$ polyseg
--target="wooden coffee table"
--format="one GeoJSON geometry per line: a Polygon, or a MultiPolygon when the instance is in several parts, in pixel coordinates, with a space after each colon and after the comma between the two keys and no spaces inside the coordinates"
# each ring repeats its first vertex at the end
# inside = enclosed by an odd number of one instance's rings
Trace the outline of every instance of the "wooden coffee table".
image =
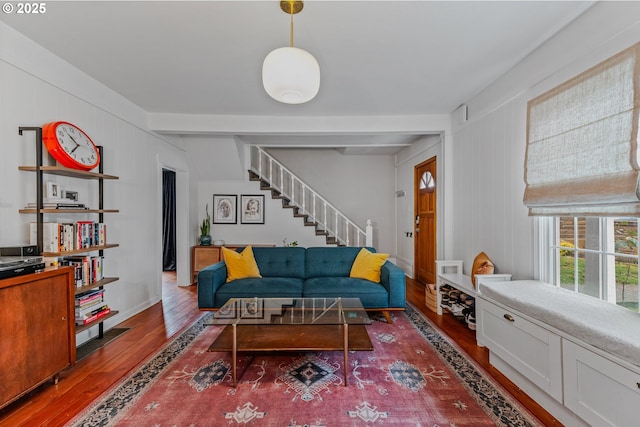
{"type": "Polygon", "coordinates": [[[237,386],[237,352],[283,351],[344,351],[344,383],[347,387],[348,351],[355,350],[372,351],[373,347],[365,326],[371,321],[358,298],[241,298],[230,300],[216,312],[212,324],[227,325],[207,351],[232,352],[233,387],[237,386]]]}

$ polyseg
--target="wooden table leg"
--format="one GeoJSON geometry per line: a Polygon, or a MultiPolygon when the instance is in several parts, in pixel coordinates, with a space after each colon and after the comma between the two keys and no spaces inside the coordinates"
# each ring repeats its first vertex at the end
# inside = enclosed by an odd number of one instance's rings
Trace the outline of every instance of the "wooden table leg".
{"type": "Polygon", "coordinates": [[[232,356],[232,364],[233,374],[232,372],[233,380],[233,387],[236,387],[237,383],[237,328],[235,323],[231,326],[233,326],[233,333],[232,356]]]}
{"type": "Polygon", "coordinates": [[[344,383],[345,387],[347,386],[348,368],[348,324],[345,323],[343,326],[343,334],[344,356],[344,383]]]}

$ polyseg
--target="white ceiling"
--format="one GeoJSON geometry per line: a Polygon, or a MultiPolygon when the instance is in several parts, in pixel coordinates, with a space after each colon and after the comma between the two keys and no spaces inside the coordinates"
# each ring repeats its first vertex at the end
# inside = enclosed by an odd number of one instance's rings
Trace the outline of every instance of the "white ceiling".
{"type": "MultiPolygon", "coordinates": [[[[239,116],[312,117],[339,116],[373,117],[448,114],[488,85],[588,8],[593,2],[563,1],[306,1],[302,12],[295,16],[295,45],[312,53],[321,66],[321,87],[316,99],[301,105],[279,104],[266,94],[261,83],[262,62],[267,52],[289,44],[289,16],[281,11],[277,1],[48,1],[46,13],[39,15],[0,14],[1,20],[149,112],[239,116]]],[[[407,144],[407,135],[393,142],[387,134],[383,139],[385,145],[407,144]]],[[[260,135],[251,135],[251,142],[261,142],[260,135]]],[[[348,140],[332,134],[331,141],[348,140]]],[[[318,144],[330,144],[324,137],[318,144]]],[[[272,135],[263,142],[274,141],[272,135]]]]}

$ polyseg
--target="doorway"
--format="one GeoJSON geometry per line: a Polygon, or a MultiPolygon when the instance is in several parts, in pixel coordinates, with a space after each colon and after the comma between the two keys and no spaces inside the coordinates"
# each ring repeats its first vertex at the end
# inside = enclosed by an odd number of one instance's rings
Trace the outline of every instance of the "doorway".
{"type": "Polygon", "coordinates": [[[162,261],[163,271],[175,271],[177,266],[176,251],[176,175],[174,171],[163,168],[162,172],[163,180],[163,194],[162,198],[163,208],[162,230],[163,254],[162,261]]]}
{"type": "Polygon", "coordinates": [[[437,168],[437,158],[435,156],[414,167],[414,195],[415,242],[414,255],[415,277],[417,281],[423,284],[435,283],[436,278],[437,234],[437,194],[436,190],[437,168]]]}

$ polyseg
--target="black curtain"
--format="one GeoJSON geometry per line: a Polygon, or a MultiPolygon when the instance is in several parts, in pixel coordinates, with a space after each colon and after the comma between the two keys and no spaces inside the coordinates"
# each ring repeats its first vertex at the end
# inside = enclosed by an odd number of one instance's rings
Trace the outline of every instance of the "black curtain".
{"type": "Polygon", "coordinates": [[[169,170],[163,169],[163,258],[163,271],[175,271],[176,267],[176,179],[175,172],[169,170]]]}

